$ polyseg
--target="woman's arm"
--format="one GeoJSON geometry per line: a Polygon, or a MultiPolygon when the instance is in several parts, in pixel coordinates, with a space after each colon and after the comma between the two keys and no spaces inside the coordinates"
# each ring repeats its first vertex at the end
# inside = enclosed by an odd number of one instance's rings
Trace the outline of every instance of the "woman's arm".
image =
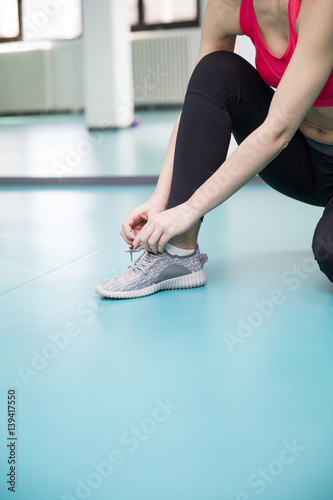
{"type": "Polygon", "coordinates": [[[199,217],[224,201],[271,162],[287,145],[297,130],[325,84],[333,68],[333,0],[302,0],[301,9],[299,14],[298,37],[297,46],[290,62],[272,100],[268,115],[264,123],[246,139],[207,182],[194,194],[189,204],[196,211],[199,217]]]}
{"type": "Polygon", "coordinates": [[[164,205],[164,207],[166,206],[168,201],[170,192],[173,172],[173,165],[175,150],[176,142],[181,114],[180,113],[174,126],[172,132],[168,146],[165,159],[159,177],[154,193],[154,196],[158,197],[164,205]]]}
{"type": "Polygon", "coordinates": [[[271,162],[288,144],[316,99],[327,80],[333,67],[333,0],[302,0],[298,24],[298,40],[296,49],[272,100],[268,115],[264,123],[245,139],[237,149],[205,183],[197,190],[187,202],[153,217],[134,241],[134,248],[141,242],[149,250],[162,252],[165,244],[172,237],[182,233],[194,225],[199,218],[226,200],[271,162]]]}
{"type": "MultiPolygon", "coordinates": [[[[226,0],[209,0],[206,7],[202,24],[200,46],[199,51],[195,66],[197,65],[202,58],[210,53],[221,50],[234,51],[236,38],[236,34],[241,34],[239,23],[239,8],[231,7],[226,0]]],[[[166,205],[169,197],[173,171],[173,164],[175,151],[176,141],[181,114],[180,114],[173,129],[164,162],[156,188],[155,192],[158,197],[164,200],[166,205]]]]}
{"type": "MultiPolygon", "coordinates": [[[[221,50],[234,51],[236,38],[236,34],[241,34],[239,23],[239,8],[231,7],[226,0],[209,0],[206,7],[203,19],[199,52],[195,66],[197,65],[202,58],[212,52],[221,50]]],[[[181,114],[180,114],[173,129],[165,159],[155,191],[156,195],[164,200],[166,205],[169,197],[173,171],[173,164],[175,151],[176,141],[181,114]]]]}
{"type": "MultiPolygon", "coordinates": [[[[201,32],[200,48],[196,64],[206,55],[215,51],[222,50],[233,51],[237,32],[241,33],[239,25],[239,19],[238,10],[234,7],[230,7],[229,3],[225,0],[209,0],[205,12],[201,32]]],[[[181,114],[180,114],[173,129],[160,175],[155,190],[149,201],[131,211],[123,223],[121,233],[122,236],[127,243],[131,244],[134,238],[133,230],[137,234],[144,226],[151,215],[165,210],[169,198],[173,172],[173,167],[177,135],[181,114]]]]}

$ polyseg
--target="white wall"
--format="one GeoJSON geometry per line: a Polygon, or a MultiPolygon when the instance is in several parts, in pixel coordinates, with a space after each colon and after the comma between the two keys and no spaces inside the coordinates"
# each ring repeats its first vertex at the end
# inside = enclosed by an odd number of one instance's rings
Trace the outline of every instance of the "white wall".
{"type": "Polygon", "coordinates": [[[54,104],[57,110],[67,110],[78,111],[82,109],[84,101],[83,83],[83,70],[82,41],[80,39],[68,42],[57,42],[53,51],[54,71],[54,80],[53,84],[54,94],[54,104]]]}

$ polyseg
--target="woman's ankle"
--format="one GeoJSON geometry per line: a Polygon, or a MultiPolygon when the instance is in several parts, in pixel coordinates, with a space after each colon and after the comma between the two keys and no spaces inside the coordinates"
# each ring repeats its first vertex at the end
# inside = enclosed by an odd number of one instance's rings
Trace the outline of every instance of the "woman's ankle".
{"type": "Polygon", "coordinates": [[[196,248],[198,237],[199,230],[200,228],[201,222],[199,221],[196,225],[191,228],[186,232],[180,235],[178,235],[174,237],[169,240],[169,243],[174,246],[185,250],[191,250],[196,248]]]}
{"type": "Polygon", "coordinates": [[[172,239],[168,242],[175,247],[186,250],[191,250],[195,248],[197,244],[197,242],[195,241],[182,241],[175,238],[172,239]]]}

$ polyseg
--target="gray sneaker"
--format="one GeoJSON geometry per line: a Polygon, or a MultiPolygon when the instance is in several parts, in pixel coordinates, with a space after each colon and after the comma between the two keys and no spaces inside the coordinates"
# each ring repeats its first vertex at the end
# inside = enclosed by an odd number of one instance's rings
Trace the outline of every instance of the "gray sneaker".
{"type": "Polygon", "coordinates": [[[207,277],[203,265],[208,259],[207,255],[200,253],[198,245],[190,256],[176,256],[170,255],[167,251],[156,255],[145,250],[143,254],[128,268],[123,272],[96,285],[95,290],[97,294],[103,297],[120,299],[135,298],[150,295],[162,290],[191,288],[205,285],[207,281],[207,277]]]}

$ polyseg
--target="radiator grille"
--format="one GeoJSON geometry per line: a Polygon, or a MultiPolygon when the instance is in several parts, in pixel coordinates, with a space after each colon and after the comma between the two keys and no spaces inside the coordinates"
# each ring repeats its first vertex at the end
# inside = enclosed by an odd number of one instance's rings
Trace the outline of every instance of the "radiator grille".
{"type": "Polygon", "coordinates": [[[189,78],[191,74],[198,51],[200,32],[196,29],[181,30],[169,31],[158,33],[138,33],[132,34],[132,50],[134,85],[134,96],[136,105],[163,105],[182,104],[189,78]]]}
{"type": "Polygon", "coordinates": [[[33,112],[44,112],[50,110],[54,107],[53,98],[53,82],[50,76],[50,72],[52,52],[48,50],[31,50],[27,51],[4,52],[0,54],[0,114],[26,113],[33,112]]]}
{"type": "MultiPolygon", "coordinates": [[[[45,47],[30,49],[28,43],[15,42],[15,48],[11,48],[9,44],[4,44],[0,49],[0,115],[46,112],[81,109],[83,105],[83,80],[81,74],[82,57],[81,48],[81,40],[66,45],[45,47]]],[[[134,88],[134,100],[136,106],[180,105],[183,101],[188,81],[192,71],[198,51],[200,36],[200,28],[170,30],[159,32],[131,33],[134,88]]]]}

